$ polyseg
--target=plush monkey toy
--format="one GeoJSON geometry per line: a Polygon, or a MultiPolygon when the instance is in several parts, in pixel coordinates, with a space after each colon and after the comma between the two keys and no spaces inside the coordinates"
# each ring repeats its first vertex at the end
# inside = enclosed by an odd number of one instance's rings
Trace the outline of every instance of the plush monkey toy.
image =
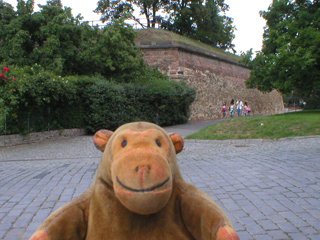
{"type": "Polygon", "coordinates": [[[52,213],[32,236],[31,240],[123,240],[184,240],[188,239],[207,240],[239,240],[238,236],[234,230],[230,221],[222,209],[202,191],[184,181],[178,167],[176,154],[183,149],[183,138],[177,134],[168,134],[161,128],[154,124],[145,122],[137,122],[123,125],[114,132],[103,130],[98,131],[94,136],[94,142],[97,148],[103,152],[103,156],[99,165],[94,183],[87,191],[76,199],[52,213]]]}

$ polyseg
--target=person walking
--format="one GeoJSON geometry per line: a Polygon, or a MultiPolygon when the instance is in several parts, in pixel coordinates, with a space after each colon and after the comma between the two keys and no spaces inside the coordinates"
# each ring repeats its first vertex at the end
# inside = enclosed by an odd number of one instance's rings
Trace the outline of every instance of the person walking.
{"type": "Polygon", "coordinates": [[[235,109],[234,99],[232,99],[230,103],[229,111],[230,111],[231,118],[233,118],[234,117],[235,109]]]}
{"type": "Polygon", "coordinates": [[[226,102],[224,102],[222,109],[223,117],[226,117],[227,109],[226,102]]]}
{"type": "Polygon", "coordinates": [[[247,116],[249,116],[252,110],[251,108],[247,103],[247,116]]]}
{"type": "Polygon", "coordinates": [[[242,100],[240,100],[236,102],[236,105],[238,116],[241,116],[242,114],[243,104],[242,100]]]}
{"type": "Polygon", "coordinates": [[[248,105],[246,101],[244,104],[244,108],[243,111],[246,118],[248,115],[248,105]]]}

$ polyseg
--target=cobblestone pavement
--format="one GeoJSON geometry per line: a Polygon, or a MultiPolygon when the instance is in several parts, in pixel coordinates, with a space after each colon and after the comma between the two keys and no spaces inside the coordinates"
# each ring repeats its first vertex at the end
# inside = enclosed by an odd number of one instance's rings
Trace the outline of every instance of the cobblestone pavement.
{"type": "MultiPolygon", "coordinates": [[[[186,181],[190,182],[207,193],[221,206],[226,210],[242,240],[257,239],[267,240],[272,239],[320,239],[320,137],[313,137],[271,141],[203,141],[185,140],[185,150],[178,155],[179,163],[186,181]]],[[[0,148],[0,239],[7,240],[28,239],[40,224],[51,212],[79,195],[87,189],[91,183],[102,154],[94,148],[91,136],[79,137],[53,140],[40,143],[36,143],[5,148],[0,148]]]]}

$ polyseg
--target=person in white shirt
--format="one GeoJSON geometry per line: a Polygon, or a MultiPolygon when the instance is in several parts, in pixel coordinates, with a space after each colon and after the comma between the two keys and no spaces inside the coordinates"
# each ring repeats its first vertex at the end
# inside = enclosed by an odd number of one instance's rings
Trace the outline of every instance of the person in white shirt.
{"type": "Polygon", "coordinates": [[[242,100],[240,100],[236,102],[238,116],[242,115],[242,110],[244,105],[243,104],[242,100]]]}
{"type": "Polygon", "coordinates": [[[232,119],[234,117],[235,107],[234,103],[234,99],[232,99],[230,103],[229,109],[231,117],[232,119]]]}

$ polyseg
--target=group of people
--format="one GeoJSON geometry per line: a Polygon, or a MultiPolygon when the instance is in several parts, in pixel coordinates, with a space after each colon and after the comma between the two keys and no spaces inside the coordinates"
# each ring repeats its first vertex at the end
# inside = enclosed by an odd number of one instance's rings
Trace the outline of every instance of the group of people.
{"type": "Polygon", "coordinates": [[[233,98],[230,103],[230,105],[228,108],[226,102],[224,102],[222,109],[223,117],[226,117],[228,109],[230,112],[230,116],[233,118],[235,114],[236,111],[238,115],[239,116],[237,117],[242,116],[243,112],[245,117],[249,116],[250,112],[252,111],[250,107],[249,107],[247,102],[242,103],[244,102],[241,100],[235,101],[233,98]]]}

